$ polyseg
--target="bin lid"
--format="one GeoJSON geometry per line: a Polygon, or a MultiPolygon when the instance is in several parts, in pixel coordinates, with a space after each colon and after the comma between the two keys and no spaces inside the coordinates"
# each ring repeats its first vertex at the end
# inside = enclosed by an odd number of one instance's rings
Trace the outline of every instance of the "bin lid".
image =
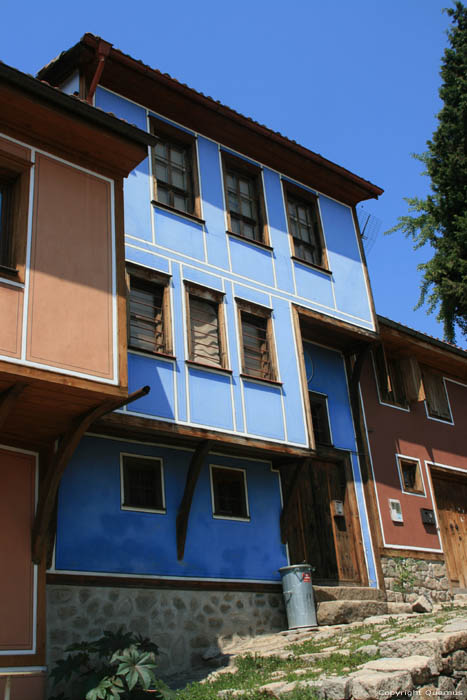
{"type": "Polygon", "coordinates": [[[311,572],[311,565],[306,563],[301,564],[291,565],[279,568],[279,573],[281,574],[289,572],[298,571],[310,570],[311,572]]]}

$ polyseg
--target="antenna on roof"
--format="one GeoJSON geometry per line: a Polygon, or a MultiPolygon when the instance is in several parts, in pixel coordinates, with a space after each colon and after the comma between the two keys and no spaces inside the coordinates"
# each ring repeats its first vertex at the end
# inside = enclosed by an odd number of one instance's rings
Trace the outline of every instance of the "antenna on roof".
{"type": "Polygon", "coordinates": [[[362,206],[357,209],[357,216],[360,228],[363,243],[366,255],[368,256],[373,247],[381,227],[382,222],[379,218],[365,210],[362,206]]]}

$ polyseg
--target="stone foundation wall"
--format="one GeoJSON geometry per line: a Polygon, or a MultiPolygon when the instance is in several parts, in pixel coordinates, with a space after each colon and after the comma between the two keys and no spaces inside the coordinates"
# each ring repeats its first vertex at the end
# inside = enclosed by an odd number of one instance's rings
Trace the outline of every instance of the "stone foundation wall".
{"type": "Polygon", "coordinates": [[[159,646],[159,676],[164,677],[201,665],[206,651],[213,657],[227,644],[238,638],[251,637],[260,634],[279,631],[288,628],[281,593],[268,593],[147,589],[104,587],[47,585],[47,663],[50,670],[58,659],[63,657],[65,648],[75,642],[92,640],[101,636],[104,629],[115,631],[122,627],[148,637],[159,646]]]}
{"type": "Polygon", "coordinates": [[[381,562],[387,593],[387,602],[414,602],[420,595],[424,595],[433,602],[444,602],[452,600],[445,562],[420,559],[396,557],[382,557],[381,562]],[[404,596],[398,585],[401,581],[401,571],[413,576],[413,584],[408,584],[404,596]]]}

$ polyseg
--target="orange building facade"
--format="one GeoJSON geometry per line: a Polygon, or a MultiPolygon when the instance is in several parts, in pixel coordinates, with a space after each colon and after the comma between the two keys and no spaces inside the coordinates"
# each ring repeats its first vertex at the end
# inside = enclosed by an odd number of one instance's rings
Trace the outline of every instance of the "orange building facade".
{"type": "Polygon", "coordinates": [[[362,418],[369,451],[369,472],[374,488],[374,530],[381,559],[380,573],[389,592],[398,577],[398,567],[413,568],[416,580],[424,578],[427,595],[438,600],[448,600],[453,591],[467,589],[467,459],[465,447],[465,417],[467,413],[467,372],[466,353],[457,347],[441,342],[380,317],[379,322],[382,345],[373,349],[365,364],[361,377],[362,418]]]}
{"type": "Polygon", "coordinates": [[[15,700],[43,698],[45,683],[45,572],[53,541],[57,490],[64,465],[91,419],[127,403],[126,306],[123,275],[123,234],[122,213],[123,179],[146,155],[149,136],[87,104],[2,64],[0,68],[0,293],[0,615],[0,696],[8,689],[15,700]]]}

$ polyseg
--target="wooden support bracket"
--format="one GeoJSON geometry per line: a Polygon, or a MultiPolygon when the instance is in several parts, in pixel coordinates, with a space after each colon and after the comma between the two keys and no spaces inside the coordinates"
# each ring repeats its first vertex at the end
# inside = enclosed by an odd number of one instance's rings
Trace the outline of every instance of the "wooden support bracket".
{"type": "Polygon", "coordinates": [[[0,429],[7,419],[15,404],[26,387],[28,385],[23,382],[17,382],[0,394],[0,429]]]}
{"type": "Polygon", "coordinates": [[[287,541],[288,522],[290,517],[291,508],[294,498],[299,487],[301,477],[305,470],[312,464],[312,458],[305,458],[297,463],[293,474],[291,478],[290,485],[284,497],[283,507],[280,519],[281,540],[284,545],[287,541]]]}
{"type": "Polygon", "coordinates": [[[213,444],[212,441],[206,440],[199,444],[192,457],[188,471],[183,496],[179,507],[176,522],[177,560],[182,560],[184,556],[188,523],[192,501],[195,489],[203,463],[209,451],[213,444]]]}
{"type": "Polygon", "coordinates": [[[117,400],[113,399],[106,401],[87,413],[77,418],[62,438],[57,451],[53,455],[50,460],[44,481],[41,485],[41,492],[37,507],[32,533],[32,562],[38,565],[42,560],[47,543],[47,536],[53,516],[58,490],[63,473],[81,438],[92,423],[104,415],[144,396],[151,390],[146,386],[138,391],[122,399],[117,400]]]}

